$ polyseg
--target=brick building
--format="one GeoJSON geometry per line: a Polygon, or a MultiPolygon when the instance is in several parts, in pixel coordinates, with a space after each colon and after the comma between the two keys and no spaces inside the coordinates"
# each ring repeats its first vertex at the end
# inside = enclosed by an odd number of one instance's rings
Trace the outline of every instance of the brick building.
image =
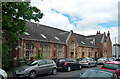
{"type": "Polygon", "coordinates": [[[103,57],[103,56],[107,57],[111,57],[112,55],[112,46],[110,38],[110,33],[107,34],[107,37],[105,33],[104,34],[100,34],[100,32],[95,35],[86,36],[74,33],[72,30],[70,32],[47,26],[39,24],[33,23],[30,22],[30,23],[25,24],[28,26],[28,30],[25,33],[25,35],[21,35],[20,40],[18,43],[18,46],[16,48],[16,52],[12,55],[14,55],[14,60],[16,57],[27,58],[25,59],[30,59],[31,56],[35,56],[34,57],[38,54],[36,53],[43,53],[45,59],[51,59],[68,58],[76,58],[91,57],[95,58],[96,57],[103,57]]]}

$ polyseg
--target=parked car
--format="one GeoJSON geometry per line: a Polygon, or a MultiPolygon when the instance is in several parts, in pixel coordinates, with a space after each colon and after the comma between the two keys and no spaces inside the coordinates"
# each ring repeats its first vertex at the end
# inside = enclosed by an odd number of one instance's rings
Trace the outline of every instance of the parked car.
{"type": "Polygon", "coordinates": [[[109,61],[108,58],[99,58],[97,62],[97,64],[103,64],[108,61],[109,61]]]}
{"type": "Polygon", "coordinates": [[[76,69],[81,69],[82,67],[80,63],[79,65],[79,62],[75,59],[59,59],[57,63],[57,67],[58,71],[61,70],[70,71],[76,69]]]}
{"type": "Polygon", "coordinates": [[[83,58],[85,59],[81,59],[83,60],[78,62],[83,66],[91,67],[92,66],[97,66],[97,62],[92,58],[83,58]]]}
{"type": "Polygon", "coordinates": [[[105,63],[104,63],[102,67],[100,68],[102,69],[112,71],[116,72],[120,78],[120,61],[110,61],[105,63]]]}
{"type": "Polygon", "coordinates": [[[7,73],[2,69],[0,69],[0,79],[7,79],[7,73]]]}
{"type": "Polygon", "coordinates": [[[79,74],[79,78],[82,79],[119,79],[118,74],[117,76],[116,72],[106,70],[98,69],[89,69],[87,70],[83,73],[79,74]]]}
{"type": "Polygon", "coordinates": [[[115,57],[112,57],[108,58],[108,61],[115,61],[117,59],[115,57]]]}
{"type": "Polygon", "coordinates": [[[116,61],[120,61],[120,57],[116,57],[116,61]]]}
{"type": "Polygon", "coordinates": [[[13,73],[14,77],[28,77],[33,79],[37,76],[35,75],[44,74],[49,74],[50,73],[55,75],[57,72],[56,68],[57,69],[56,63],[52,60],[48,60],[42,59],[44,60],[38,60],[32,61],[26,65],[21,67],[16,68],[13,73]]]}

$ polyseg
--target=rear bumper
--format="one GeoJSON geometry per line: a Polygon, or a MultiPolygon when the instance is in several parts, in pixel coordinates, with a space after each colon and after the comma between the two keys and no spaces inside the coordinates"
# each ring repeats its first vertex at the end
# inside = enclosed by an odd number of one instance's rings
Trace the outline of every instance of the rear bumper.
{"type": "Polygon", "coordinates": [[[60,71],[66,71],[68,67],[66,66],[62,67],[57,67],[57,70],[60,71]]]}
{"type": "Polygon", "coordinates": [[[88,63],[80,64],[84,67],[85,66],[88,66],[88,63]]]}

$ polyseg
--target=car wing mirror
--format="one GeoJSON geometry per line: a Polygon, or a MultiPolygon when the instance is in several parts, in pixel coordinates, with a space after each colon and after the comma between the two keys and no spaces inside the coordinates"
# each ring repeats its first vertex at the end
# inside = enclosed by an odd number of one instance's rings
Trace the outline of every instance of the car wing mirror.
{"type": "Polygon", "coordinates": [[[40,64],[37,65],[40,66],[40,64]]]}

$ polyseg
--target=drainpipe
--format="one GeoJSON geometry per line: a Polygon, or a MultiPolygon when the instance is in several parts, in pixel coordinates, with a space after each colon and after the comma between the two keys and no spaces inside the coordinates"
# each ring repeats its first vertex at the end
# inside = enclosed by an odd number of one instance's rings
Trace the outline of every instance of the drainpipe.
{"type": "Polygon", "coordinates": [[[22,50],[21,48],[21,59],[23,55],[23,40],[22,38],[21,46],[22,50]]]}

